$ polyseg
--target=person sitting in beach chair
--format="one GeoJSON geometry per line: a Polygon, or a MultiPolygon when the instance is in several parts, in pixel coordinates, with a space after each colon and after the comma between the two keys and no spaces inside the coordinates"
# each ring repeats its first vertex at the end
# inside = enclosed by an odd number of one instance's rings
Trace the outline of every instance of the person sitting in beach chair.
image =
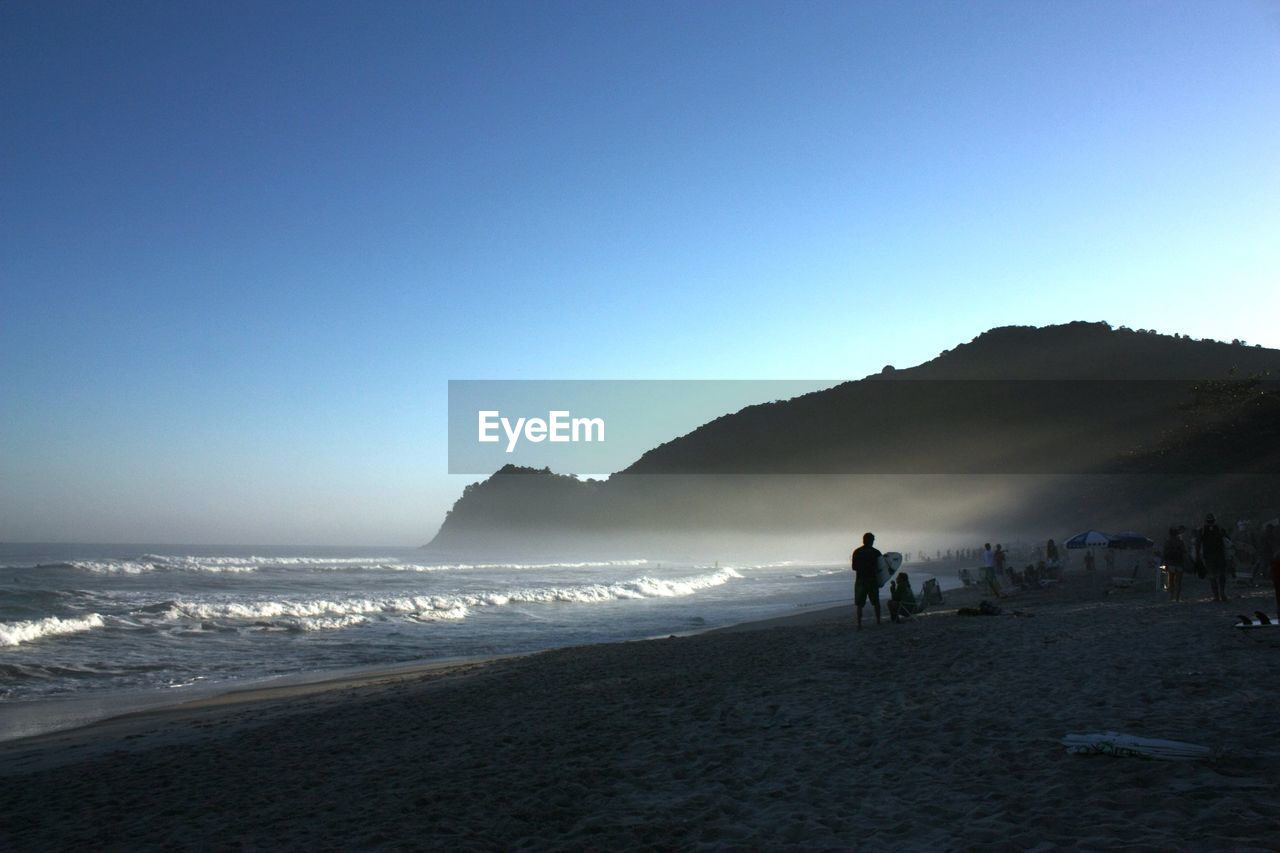
{"type": "Polygon", "coordinates": [[[926,607],[944,604],[939,582],[936,578],[930,578],[922,584],[921,594],[918,600],[916,613],[922,612],[926,607]]]}
{"type": "Polygon", "coordinates": [[[1026,581],[1025,572],[1020,572],[1011,566],[1005,570],[1012,586],[1021,589],[1026,589],[1026,581]]]}
{"type": "Polygon", "coordinates": [[[1033,589],[1039,587],[1039,582],[1044,572],[1044,561],[1040,560],[1036,563],[1026,565],[1023,575],[1025,586],[1033,589]]]}
{"type": "Polygon", "coordinates": [[[900,572],[895,579],[890,581],[890,600],[888,605],[891,621],[897,623],[909,618],[918,612],[918,604],[905,572],[900,572]]]}

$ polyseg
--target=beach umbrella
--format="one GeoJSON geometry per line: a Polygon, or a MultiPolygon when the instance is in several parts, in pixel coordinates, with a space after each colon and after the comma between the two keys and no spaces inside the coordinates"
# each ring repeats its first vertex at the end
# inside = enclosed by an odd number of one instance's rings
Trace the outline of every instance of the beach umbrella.
{"type": "Polygon", "coordinates": [[[1114,534],[1107,547],[1121,549],[1149,549],[1154,547],[1154,541],[1147,537],[1137,533],[1131,532],[1121,532],[1123,533],[1114,534]]]}
{"type": "Polygon", "coordinates": [[[1079,549],[1098,546],[1108,546],[1112,539],[1112,535],[1096,530],[1087,530],[1068,539],[1064,542],[1065,547],[1069,549],[1079,549]]]}

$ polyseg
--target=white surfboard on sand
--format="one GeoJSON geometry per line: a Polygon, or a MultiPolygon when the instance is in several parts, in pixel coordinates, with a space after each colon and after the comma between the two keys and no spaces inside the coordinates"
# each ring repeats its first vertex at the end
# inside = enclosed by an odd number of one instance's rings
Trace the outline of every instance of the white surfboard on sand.
{"type": "Polygon", "coordinates": [[[879,587],[883,587],[887,584],[891,577],[899,571],[901,567],[903,559],[902,554],[897,552],[887,552],[882,554],[877,563],[877,583],[879,587]]]}
{"type": "Polygon", "coordinates": [[[1238,616],[1239,621],[1234,626],[1238,628],[1244,629],[1280,626],[1280,621],[1271,618],[1261,611],[1255,611],[1253,618],[1243,615],[1238,616]]]}
{"type": "Polygon", "coordinates": [[[1062,743],[1071,754],[1095,754],[1149,758],[1165,760],[1202,760],[1210,757],[1212,751],[1207,747],[1176,741],[1140,737],[1113,732],[1083,734],[1069,734],[1064,737],[1062,743]]]}

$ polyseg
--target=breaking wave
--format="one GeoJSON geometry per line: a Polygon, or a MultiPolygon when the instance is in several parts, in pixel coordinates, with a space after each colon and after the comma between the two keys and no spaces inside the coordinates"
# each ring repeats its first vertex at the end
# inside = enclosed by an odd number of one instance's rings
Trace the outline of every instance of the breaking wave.
{"type": "Polygon", "coordinates": [[[37,620],[0,623],[0,646],[14,646],[46,637],[79,633],[103,627],[104,623],[102,616],[96,613],[78,618],[67,618],[49,617],[37,620]]]}
{"type": "MultiPolygon", "coordinates": [[[[449,596],[400,596],[402,597],[357,598],[337,600],[315,599],[290,601],[226,602],[171,602],[163,609],[152,614],[168,620],[198,619],[203,620],[226,619],[248,621],[282,619],[320,619],[336,617],[363,616],[372,614],[433,616],[442,619],[454,618],[459,620],[467,615],[465,606],[449,596]]],[[[357,622],[342,624],[332,623],[336,627],[346,627],[357,622]]]]}
{"type": "Polygon", "coordinates": [[[726,568],[710,574],[681,579],[658,579],[646,576],[616,583],[524,588],[499,592],[342,598],[334,600],[320,598],[293,600],[167,602],[137,610],[139,617],[169,621],[205,621],[232,620],[244,622],[281,621],[281,626],[307,630],[333,630],[361,624],[370,616],[407,616],[420,620],[458,620],[466,618],[473,608],[503,606],[512,603],[598,603],[618,600],[684,596],[743,577],[735,570],[726,568]]]}
{"type": "Polygon", "coordinates": [[[532,563],[465,563],[443,564],[393,563],[379,564],[370,562],[362,565],[348,566],[328,566],[318,567],[332,570],[359,569],[372,569],[393,571],[436,572],[502,569],[500,570],[570,569],[604,567],[638,567],[648,565],[651,561],[644,559],[601,561],[532,563]]]}
{"type": "Polygon", "coordinates": [[[135,560],[73,561],[64,565],[70,568],[87,571],[97,574],[115,574],[136,575],[152,572],[175,571],[197,571],[217,573],[242,573],[256,571],[258,566],[234,558],[212,558],[204,562],[200,558],[154,557],[149,555],[135,560]]]}
{"type": "Polygon", "coordinates": [[[646,576],[635,579],[607,584],[592,584],[572,586],[535,588],[487,595],[481,603],[487,604],[568,602],[573,603],[595,603],[613,600],[687,596],[703,589],[717,586],[743,577],[736,569],[724,568],[710,574],[680,579],[658,579],[646,576]]]}
{"type": "MultiPolygon", "coordinates": [[[[405,619],[420,622],[465,620],[475,609],[501,607],[513,604],[593,604],[625,600],[682,597],[744,577],[734,568],[723,568],[691,577],[662,579],[646,575],[616,582],[553,586],[532,586],[480,592],[453,592],[445,594],[320,597],[291,599],[174,599],[141,606],[135,605],[127,612],[107,617],[112,630],[162,630],[175,636],[209,636],[229,632],[276,630],[301,632],[333,631],[362,625],[372,620],[405,619]]],[[[0,646],[16,646],[45,638],[80,633],[108,626],[101,614],[93,613],[76,617],[49,617],[25,621],[0,622],[0,646]]]]}

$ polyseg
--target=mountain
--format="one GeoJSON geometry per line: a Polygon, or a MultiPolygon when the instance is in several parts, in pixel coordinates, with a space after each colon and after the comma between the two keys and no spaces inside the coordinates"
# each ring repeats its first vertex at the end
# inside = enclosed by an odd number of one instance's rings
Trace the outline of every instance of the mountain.
{"type": "Polygon", "coordinates": [[[620,539],[648,549],[698,551],[697,541],[718,537],[734,545],[769,537],[847,535],[853,527],[907,531],[1036,530],[1065,525],[1132,527],[1162,524],[1168,516],[1192,521],[1207,503],[1227,513],[1276,503],[1275,478],[1280,466],[1276,381],[1280,373],[1280,351],[1077,322],[1058,326],[997,328],[915,367],[881,373],[788,400],[752,406],[723,416],[647,452],[625,470],[599,482],[509,466],[465,490],[429,547],[447,551],[612,548],[620,539]]]}

